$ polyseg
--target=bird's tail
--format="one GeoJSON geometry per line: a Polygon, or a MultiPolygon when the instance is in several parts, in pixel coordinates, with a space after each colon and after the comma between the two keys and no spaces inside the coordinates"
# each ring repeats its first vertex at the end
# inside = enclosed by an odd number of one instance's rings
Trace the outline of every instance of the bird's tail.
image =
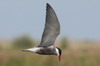
{"type": "Polygon", "coordinates": [[[19,51],[25,51],[29,52],[31,51],[27,49],[23,49],[19,51]]]}

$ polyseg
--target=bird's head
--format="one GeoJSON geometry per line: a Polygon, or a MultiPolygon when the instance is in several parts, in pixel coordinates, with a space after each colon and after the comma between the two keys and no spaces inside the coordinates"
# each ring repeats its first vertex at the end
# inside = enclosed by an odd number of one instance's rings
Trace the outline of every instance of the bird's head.
{"type": "Polygon", "coordinates": [[[61,56],[62,52],[60,48],[56,47],[56,53],[58,57],[59,61],[61,61],[61,56]]]}

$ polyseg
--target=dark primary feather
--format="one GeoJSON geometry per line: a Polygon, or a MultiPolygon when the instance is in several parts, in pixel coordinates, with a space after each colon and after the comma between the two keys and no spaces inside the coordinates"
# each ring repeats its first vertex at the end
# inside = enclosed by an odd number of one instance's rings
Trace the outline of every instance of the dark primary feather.
{"type": "Polygon", "coordinates": [[[41,42],[39,46],[45,46],[45,47],[53,45],[55,40],[59,34],[60,32],[60,25],[57,17],[56,14],[51,6],[47,3],[46,10],[46,19],[44,31],[42,37],[41,42]]]}

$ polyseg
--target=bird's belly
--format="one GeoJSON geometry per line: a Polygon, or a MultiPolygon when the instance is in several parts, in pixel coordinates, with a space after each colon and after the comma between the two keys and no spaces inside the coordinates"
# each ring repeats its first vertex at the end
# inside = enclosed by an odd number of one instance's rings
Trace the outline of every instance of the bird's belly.
{"type": "Polygon", "coordinates": [[[37,52],[38,54],[45,55],[55,55],[55,50],[53,49],[39,49],[41,50],[37,52]]]}

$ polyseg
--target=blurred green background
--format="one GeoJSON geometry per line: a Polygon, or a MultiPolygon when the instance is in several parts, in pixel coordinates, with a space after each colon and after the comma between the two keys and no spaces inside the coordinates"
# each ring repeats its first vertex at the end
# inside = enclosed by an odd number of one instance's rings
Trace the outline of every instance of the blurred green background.
{"type": "Polygon", "coordinates": [[[100,42],[87,40],[81,41],[83,40],[78,41],[80,40],[71,40],[66,37],[61,37],[63,38],[59,39],[55,42],[55,46],[60,47],[62,50],[62,60],[59,62],[56,56],[50,55],[39,55],[34,53],[28,52],[24,52],[19,50],[21,49],[30,48],[33,46],[37,46],[39,44],[40,40],[36,40],[31,38],[30,36],[26,35],[22,36],[16,38],[12,40],[0,40],[0,66],[100,66],[100,42]]]}

